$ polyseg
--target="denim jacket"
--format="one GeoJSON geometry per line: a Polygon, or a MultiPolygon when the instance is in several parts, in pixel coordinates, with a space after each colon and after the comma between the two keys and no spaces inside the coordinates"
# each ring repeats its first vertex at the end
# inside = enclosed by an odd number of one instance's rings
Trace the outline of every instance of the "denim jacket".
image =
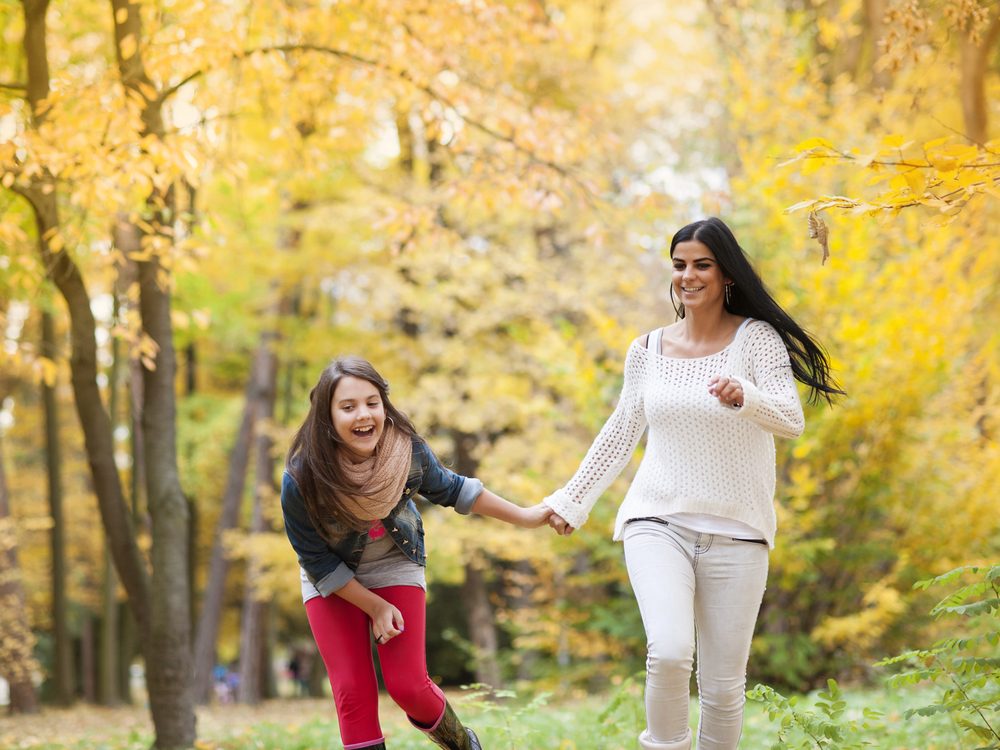
{"type": "MultiPolygon", "coordinates": [[[[422,566],[426,564],[423,523],[413,498],[418,494],[434,504],[454,508],[459,514],[470,514],[472,506],[484,488],[480,480],[461,476],[445,468],[422,439],[414,436],[412,443],[412,458],[408,476],[399,502],[382,522],[394,542],[410,560],[422,566]]],[[[302,568],[319,593],[325,597],[344,586],[354,577],[368,538],[368,531],[358,531],[330,522],[328,529],[336,543],[328,543],[312,524],[296,481],[287,470],[283,474],[281,501],[286,533],[302,568]]]]}

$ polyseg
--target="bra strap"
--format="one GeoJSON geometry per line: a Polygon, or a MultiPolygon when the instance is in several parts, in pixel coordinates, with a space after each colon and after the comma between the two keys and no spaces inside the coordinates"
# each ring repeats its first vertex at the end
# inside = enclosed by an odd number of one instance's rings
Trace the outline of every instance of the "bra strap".
{"type": "Polygon", "coordinates": [[[647,345],[648,350],[657,354],[660,354],[660,347],[663,329],[660,327],[651,332],[648,336],[647,345]]]}

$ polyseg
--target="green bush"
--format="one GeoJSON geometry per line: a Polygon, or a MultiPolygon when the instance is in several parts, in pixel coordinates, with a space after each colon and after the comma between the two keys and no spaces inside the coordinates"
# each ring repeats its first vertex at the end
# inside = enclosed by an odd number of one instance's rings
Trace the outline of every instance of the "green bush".
{"type": "Polygon", "coordinates": [[[948,617],[965,618],[963,630],[968,636],[946,638],[934,644],[930,649],[914,650],[878,662],[877,666],[905,665],[908,669],[890,678],[889,686],[897,687],[927,682],[944,685],[944,689],[937,701],[905,712],[908,719],[916,716],[927,717],[945,714],[975,743],[976,750],[1000,750],[1000,592],[1000,564],[987,569],[971,566],[958,568],[933,579],[918,582],[914,587],[926,589],[931,586],[953,584],[969,575],[977,576],[976,580],[961,587],[941,600],[930,612],[937,618],[948,617]]]}
{"type": "MultiPolygon", "coordinates": [[[[924,589],[937,585],[954,584],[969,576],[977,578],[946,596],[930,612],[935,617],[961,617],[963,637],[950,637],[937,642],[930,649],[913,650],[879,661],[876,666],[902,668],[906,670],[890,677],[886,684],[893,693],[912,686],[943,685],[935,701],[903,710],[906,719],[918,717],[931,720],[927,734],[940,731],[940,718],[946,718],[954,731],[955,749],[1000,750],[1000,564],[989,568],[969,566],[958,568],[935,578],[918,582],[914,588],[924,589]]],[[[866,707],[850,716],[838,682],[830,679],[827,691],[821,692],[813,710],[803,708],[798,697],[787,698],[766,685],[758,685],[748,693],[748,698],[761,704],[771,721],[780,724],[772,750],[805,750],[809,748],[843,748],[847,750],[884,745],[888,730],[879,713],[866,707]]]]}

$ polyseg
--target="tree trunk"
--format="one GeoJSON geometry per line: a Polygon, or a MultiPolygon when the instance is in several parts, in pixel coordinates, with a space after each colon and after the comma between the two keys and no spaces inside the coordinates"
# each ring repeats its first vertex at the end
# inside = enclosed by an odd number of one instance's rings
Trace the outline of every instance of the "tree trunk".
{"type": "Polygon", "coordinates": [[[3,634],[4,647],[0,652],[0,675],[9,682],[10,696],[10,713],[34,713],[38,711],[38,702],[32,679],[32,671],[37,668],[33,653],[35,640],[27,618],[27,611],[18,562],[16,534],[10,508],[3,457],[2,435],[0,435],[0,630],[3,634]]]}
{"type": "MultiPolygon", "coordinates": [[[[118,581],[110,554],[106,545],[104,559],[104,577],[102,591],[102,614],[100,620],[98,678],[97,690],[98,702],[106,706],[118,705],[122,699],[119,662],[120,650],[119,608],[117,598],[118,581]]],[[[109,414],[113,433],[120,421],[122,354],[122,342],[118,336],[112,339],[112,361],[109,376],[109,414]]],[[[117,283],[113,293],[113,321],[116,326],[120,321],[120,307],[117,283]]]]}
{"type": "MultiPolygon", "coordinates": [[[[514,563],[509,572],[509,576],[512,580],[508,583],[508,589],[511,593],[509,601],[512,609],[517,610],[531,610],[536,605],[532,595],[537,574],[530,560],[523,560],[514,563]]],[[[522,681],[531,681],[540,655],[536,649],[522,649],[515,652],[516,660],[517,680],[522,681]]]]}
{"type": "MultiPolygon", "coordinates": [[[[85,440],[85,447],[100,511],[118,573],[129,597],[129,602],[140,629],[145,629],[149,621],[150,585],[144,562],[133,532],[114,460],[112,431],[109,417],[103,406],[97,380],[96,325],[90,305],[90,298],[80,271],[64,248],[53,249],[51,242],[58,233],[59,223],[55,186],[50,176],[43,173],[21,192],[33,208],[37,228],[39,253],[48,278],[54,282],[66,302],[70,319],[71,356],[70,361],[75,404],[85,440]]],[[[46,27],[47,0],[23,0],[25,19],[24,43],[28,70],[28,98],[36,126],[44,119],[43,104],[49,92],[46,27]]]]}
{"type": "Polygon", "coordinates": [[[216,645],[224,602],[225,585],[229,564],[223,542],[226,532],[236,528],[243,495],[257,408],[256,390],[259,371],[266,366],[267,353],[261,346],[255,356],[246,390],[244,410],[236,440],[230,455],[227,481],[222,500],[222,509],[216,526],[206,586],[197,627],[194,653],[196,701],[200,704],[207,704],[212,698],[213,668],[216,662],[216,645]]]}
{"type": "MultiPolygon", "coordinates": [[[[145,507],[145,465],[142,423],[143,378],[141,362],[128,357],[127,384],[131,467],[129,474],[129,494],[132,522],[136,534],[148,533],[146,518],[143,511],[145,507]]],[[[133,703],[132,688],[132,664],[136,657],[141,655],[138,625],[130,610],[124,608],[119,619],[121,630],[119,665],[119,681],[124,701],[133,703]]],[[[140,249],[140,241],[134,227],[119,220],[113,232],[115,244],[126,258],[140,249]]],[[[126,289],[130,283],[137,283],[137,270],[134,262],[127,260],[120,268],[117,282],[120,290],[126,289]]]]}
{"type": "Polygon", "coordinates": [[[117,597],[117,579],[109,552],[106,550],[104,563],[105,571],[102,595],[102,610],[100,636],[97,697],[100,704],[106,706],[119,705],[122,696],[119,680],[120,671],[118,666],[119,652],[119,611],[117,597]]]}
{"type": "MultiPolygon", "coordinates": [[[[143,369],[143,428],[147,499],[152,529],[152,597],[149,633],[146,643],[146,676],[157,747],[161,750],[190,747],[196,739],[191,644],[188,532],[190,514],[178,477],[176,447],[176,398],[174,383],[177,367],[170,312],[171,302],[166,269],[160,260],[161,249],[153,249],[151,257],[138,263],[140,311],[144,332],[156,343],[155,369],[143,369]]],[[[163,102],[145,71],[142,55],[144,43],[140,6],[130,0],[111,0],[117,63],[123,86],[146,102],[141,113],[145,136],[161,139],[165,131],[162,114],[163,102]]],[[[147,206],[154,235],[162,247],[173,234],[168,224],[175,217],[172,189],[149,196],[147,206]]]]}
{"type": "MultiPolygon", "coordinates": [[[[262,427],[255,438],[255,476],[253,510],[250,535],[260,534],[268,530],[263,511],[263,502],[272,500],[275,494],[270,426],[274,415],[277,375],[277,359],[274,349],[278,336],[273,332],[264,332],[262,336],[260,346],[264,363],[257,375],[255,391],[258,417],[262,427]]],[[[246,565],[247,573],[241,630],[239,702],[253,704],[260,702],[263,694],[261,678],[263,657],[266,653],[266,629],[269,605],[257,592],[262,568],[259,558],[251,551],[246,565]]]]}
{"type": "Polygon", "coordinates": [[[1000,37],[1000,12],[994,11],[991,19],[980,40],[973,40],[967,32],[961,37],[961,73],[960,94],[967,138],[974,143],[985,144],[989,139],[989,110],[986,97],[986,79],[991,52],[1000,37]]]}
{"type": "Polygon", "coordinates": [[[499,663],[497,658],[499,647],[493,609],[490,602],[486,579],[481,568],[474,561],[465,564],[465,580],[463,584],[463,598],[466,604],[470,637],[474,647],[476,660],[475,668],[476,680],[495,689],[500,687],[502,682],[499,663]]]}
{"type": "MultiPolygon", "coordinates": [[[[66,591],[65,530],[61,474],[62,463],[59,436],[59,419],[55,386],[43,380],[42,389],[44,415],[49,508],[52,521],[50,540],[54,662],[54,700],[57,705],[70,706],[75,699],[72,644],[68,626],[68,607],[66,591]]],[[[55,363],[57,357],[53,319],[49,312],[43,311],[41,317],[41,354],[55,363]]]]}
{"type": "Polygon", "coordinates": [[[190,600],[188,566],[188,507],[179,482],[176,455],[176,405],[174,387],[176,363],[172,337],[169,293],[160,286],[161,264],[155,259],[139,263],[140,307],[144,330],[159,346],[154,369],[144,369],[143,430],[145,442],[146,492],[153,533],[152,544],[153,592],[149,646],[146,650],[146,676],[157,739],[156,746],[162,749],[191,746],[195,738],[195,722],[192,685],[190,600]]]}
{"type": "MultiPolygon", "coordinates": [[[[879,46],[883,38],[885,31],[886,0],[864,0],[863,7],[865,30],[863,36],[867,50],[862,59],[866,60],[872,72],[872,85],[876,88],[887,88],[891,83],[891,77],[888,69],[877,70],[875,64],[879,60],[881,51],[879,46]]],[[[859,72],[856,68],[855,76],[859,72]]]]}
{"type": "Polygon", "coordinates": [[[97,701],[96,656],[94,618],[90,611],[85,611],[81,617],[79,641],[79,666],[80,684],[83,700],[87,703],[93,704],[97,701]]]}
{"type": "MultiPolygon", "coordinates": [[[[469,559],[465,564],[465,580],[463,584],[463,595],[467,605],[469,633],[475,650],[475,671],[477,681],[495,688],[501,687],[501,674],[498,656],[499,652],[499,639],[486,579],[481,562],[469,559]]],[[[473,455],[477,437],[452,429],[451,434],[454,453],[455,472],[465,476],[474,476],[478,467],[473,455]]]]}

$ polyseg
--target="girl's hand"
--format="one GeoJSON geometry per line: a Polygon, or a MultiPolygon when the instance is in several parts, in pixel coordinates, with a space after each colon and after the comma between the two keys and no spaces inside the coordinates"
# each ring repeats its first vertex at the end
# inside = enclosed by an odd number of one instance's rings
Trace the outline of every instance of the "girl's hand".
{"type": "Polygon", "coordinates": [[[381,598],[370,613],[372,633],[378,645],[384,645],[390,640],[404,631],[403,617],[399,609],[387,601],[381,598]]]}
{"type": "Polygon", "coordinates": [[[569,536],[575,529],[567,523],[568,522],[555,512],[553,512],[548,519],[549,526],[555,530],[557,534],[569,536]]]}
{"type": "Polygon", "coordinates": [[[709,393],[717,398],[723,405],[736,408],[742,408],[744,401],[744,394],[743,389],[738,380],[728,378],[728,377],[717,375],[711,378],[708,385],[709,393]]]}
{"type": "Polygon", "coordinates": [[[553,513],[552,509],[541,503],[527,508],[522,508],[520,514],[521,518],[517,521],[517,525],[523,528],[537,528],[545,524],[553,513]]]}

